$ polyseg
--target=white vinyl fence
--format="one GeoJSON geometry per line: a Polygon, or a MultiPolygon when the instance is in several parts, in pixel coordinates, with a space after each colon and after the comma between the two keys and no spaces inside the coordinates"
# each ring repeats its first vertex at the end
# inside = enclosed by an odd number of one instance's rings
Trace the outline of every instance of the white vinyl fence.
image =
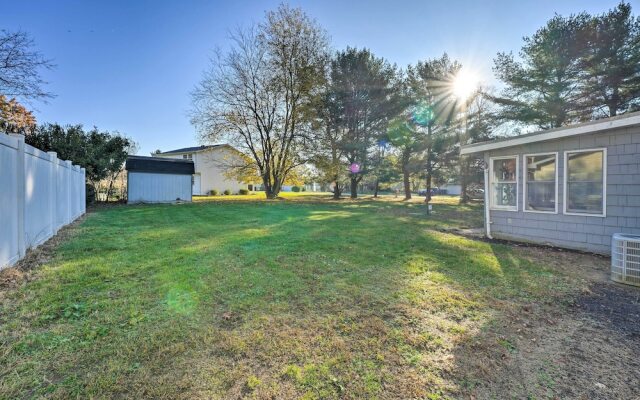
{"type": "Polygon", "coordinates": [[[26,250],[37,246],[53,236],[62,227],[72,222],[85,213],[85,169],[71,164],[71,162],[58,159],[55,152],[44,152],[26,144],[22,135],[10,135],[0,134],[0,269],[10,266],[26,255],[26,250]]]}

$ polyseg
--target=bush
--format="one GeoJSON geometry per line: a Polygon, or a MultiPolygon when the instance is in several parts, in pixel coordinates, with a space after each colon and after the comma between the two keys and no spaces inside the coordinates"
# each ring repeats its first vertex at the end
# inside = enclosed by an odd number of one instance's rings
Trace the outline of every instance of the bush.
{"type": "Polygon", "coordinates": [[[224,190],[223,194],[226,195],[231,195],[231,191],[229,189],[225,189],[227,190],[224,190]]]}
{"type": "Polygon", "coordinates": [[[213,196],[217,196],[219,194],[217,190],[213,189],[215,190],[210,190],[209,193],[209,195],[213,196]]]}
{"type": "Polygon", "coordinates": [[[301,189],[299,188],[301,187],[295,186],[292,187],[292,192],[300,192],[301,189]]]}
{"type": "Polygon", "coordinates": [[[241,195],[248,195],[249,193],[250,192],[246,189],[241,189],[237,192],[241,195]]]}
{"type": "Polygon", "coordinates": [[[306,187],[303,186],[301,189],[302,192],[306,192],[306,187]]]}

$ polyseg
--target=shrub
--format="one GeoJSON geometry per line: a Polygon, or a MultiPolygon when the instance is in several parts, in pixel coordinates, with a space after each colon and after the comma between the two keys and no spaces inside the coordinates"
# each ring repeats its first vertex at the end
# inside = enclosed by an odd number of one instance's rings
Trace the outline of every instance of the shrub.
{"type": "Polygon", "coordinates": [[[229,189],[225,189],[227,190],[224,190],[223,194],[226,195],[231,195],[231,191],[229,189]]]}
{"type": "Polygon", "coordinates": [[[292,192],[300,192],[300,187],[296,186],[293,186],[292,188],[292,192]]]}
{"type": "Polygon", "coordinates": [[[303,186],[301,189],[302,192],[306,192],[306,187],[303,186]]]}
{"type": "Polygon", "coordinates": [[[246,189],[241,189],[237,192],[241,195],[248,195],[249,193],[250,192],[246,189]]]}
{"type": "Polygon", "coordinates": [[[209,195],[213,196],[217,196],[219,194],[217,190],[214,189],[209,191],[209,195]]]}

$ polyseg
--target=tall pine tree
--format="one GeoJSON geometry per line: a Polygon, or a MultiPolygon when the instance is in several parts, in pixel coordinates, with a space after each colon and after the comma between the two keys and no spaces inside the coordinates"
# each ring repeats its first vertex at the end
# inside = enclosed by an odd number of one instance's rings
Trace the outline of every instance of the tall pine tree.
{"type": "Polygon", "coordinates": [[[499,53],[495,61],[494,70],[497,76],[506,86],[502,94],[492,99],[501,106],[501,117],[505,120],[514,121],[527,125],[534,125],[541,129],[556,128],[577,121],[588,119],[590,114],[586,107],[584,93],[580,86],[585,77],[585,73],[581,60],[586,44],[585,32],[590,18],[586,13],[564,17],[557,15],[532,36],[524,38],[525,43],[519,55],[522,61],[517,61],[512,53],[499,53]]]}
{"type": "Polygon", "coordinates": [[[593,17],[588,23],[587,48],[582,60],[582,67],[587,76],[582,89],[585,97],[589,99],[589,105],[592,109],[595,117],[614,116],[624,112],[640,109],[640,18],[633,17],[630,4],[621,3],[615,8],[601,15],[593,17]]]}

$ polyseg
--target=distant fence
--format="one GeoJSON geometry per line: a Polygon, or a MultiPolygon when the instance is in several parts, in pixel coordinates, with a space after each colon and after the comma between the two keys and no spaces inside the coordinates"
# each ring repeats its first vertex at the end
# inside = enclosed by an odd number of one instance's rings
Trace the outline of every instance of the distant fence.
{"type": "Polygon", "coordinates": [[[0,134],[0,270],[13,264],[26,255],[26,250],[37,246],[56,234],[59,229],[75,220],[85,212],[85,169],[74,165],[69,161],[59,160],[55,152],[46,153],[24,143],[24,136],[0,134]]]}

